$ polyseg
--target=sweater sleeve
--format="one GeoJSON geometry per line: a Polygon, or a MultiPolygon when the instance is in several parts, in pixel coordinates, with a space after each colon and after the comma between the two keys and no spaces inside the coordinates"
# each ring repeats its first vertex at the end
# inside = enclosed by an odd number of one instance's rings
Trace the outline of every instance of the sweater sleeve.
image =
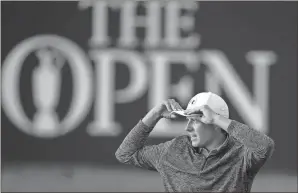
{"type": "Polygon", "coordinates": [[[170,145],[173,141],[168,141],[164,143],[161,143],[157,145],[150,145],[146,146],[144,145],[149,135],[153,128],[146,126],[141,120],[129,133],[125,138],[120,146],[117,150],[115,154],[116,157],[119,162],[132,165],[150,170],[155,170],[156,172],[159,162],[160,158],[162,154],[170,145]]]}
{"type": "Polygon", "coordinates": [[[227,132],[245,146],[245,160],[247,164],[248,168],[248,170],[254,173],[256,172],[263,166],[267,159],[271,157],[273,153],[275,146],[274,142],[270,137],[259,131],[249,127],[246,125],[233,120],[227,129],[227,132]]]}

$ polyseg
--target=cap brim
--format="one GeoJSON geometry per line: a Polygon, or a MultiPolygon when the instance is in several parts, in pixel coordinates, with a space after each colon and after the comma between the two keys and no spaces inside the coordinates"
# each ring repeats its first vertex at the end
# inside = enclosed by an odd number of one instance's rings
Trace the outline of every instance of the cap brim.
{"type": "Polygon", "coordinates": [[[183,112],[185,111],[172,111],[171,113],[175,114],[186,117],[187,115],[183,112]]]}

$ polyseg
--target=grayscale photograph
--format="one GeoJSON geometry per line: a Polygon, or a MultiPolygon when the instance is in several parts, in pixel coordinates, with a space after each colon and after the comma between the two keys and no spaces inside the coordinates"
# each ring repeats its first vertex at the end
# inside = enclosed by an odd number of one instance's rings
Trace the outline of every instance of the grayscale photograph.
{"type": "Polygon", "coordinates": [[[79,1],[1,1],[1,192],[297,192],[297,47],[298,1],[217,1],[161,0],[140,1],[128,0],[83,0],[79,1]]]}

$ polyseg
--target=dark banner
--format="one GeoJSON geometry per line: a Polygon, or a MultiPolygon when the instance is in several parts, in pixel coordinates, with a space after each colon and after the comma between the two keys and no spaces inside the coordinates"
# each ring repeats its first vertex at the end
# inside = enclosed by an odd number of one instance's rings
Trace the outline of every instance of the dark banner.
{"type": "MultiPolygon", "coordinates": [[[[204,2],[182,1],[150,1],[146,2],[128,1],[97,1],[57,2],[1,2],[1,75],[2,91],[1,128],[2,162],[9,163],[18,161],[25,162],[77,162],[84,163],[117,164],[114,153],[130,129],[155,105],[168,98],[175,98],[184,108],[192,96],[201,91],[212,91],[222,96],[228,102],[231,117],[267,134],[275,140],[276,150],[266,167],[278,169],[295,169],[297,161],[297,126],[296,122],[297,116],[297,2],[204,2]]],[[[174,121],[160,121],[150,136],[149,143],[159,143],[184,133],[186,122],[182,119],[174,121]]]]}

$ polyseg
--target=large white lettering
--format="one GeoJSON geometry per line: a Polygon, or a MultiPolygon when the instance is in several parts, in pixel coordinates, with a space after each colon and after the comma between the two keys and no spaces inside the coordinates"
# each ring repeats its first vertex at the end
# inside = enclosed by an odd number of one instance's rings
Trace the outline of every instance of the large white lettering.
{"type": "Polygon", "coordinates": [[[263,132],[268,132],[268,125],[269,124],[265,123],[267,115],[268,93],[268,77],[267,75],[269,64],[273,64],[274,60],[271,58],[276,58],[274,54],[271,51],[269,54],[265,53],[250,53],[248,56],[254,64],[254,68],[258,66],[263,69],[254,75],[255,88],[261,88],[255,85],[261,84],[262,85],[261,89],[255,89],[255,97],[251,96],[249,91],[226,57],[221,51],[217,50],[209,50],[207,51],[201,51],[200,54],[204,63],[209,67],[211,71],[220,81],[221,86],[223,87],[227,95],[230,99],[235,108],[240,114],[246,123],[255,128],[263,132]],[[259,82],[260,80],[265,82],[265,85],[259,82]],[[257,56],[259,60],[253,60],[252,58],[256,59],[257,56]]]}
{"type": "MultiPolygon", "coordinates": [[[[199,6],[198,2],[188,1],[149,1],[145,3],[134,1],[125,1],[120,4],[115,1],[84,1],[79,4],[82,9],[91,8],[92,28],[89,43],[90,47],[89,54],[90,58],[73,42],[62,37],[53,35],[39,35],[28,39],[16,45],[8,55],[3,63],[2,72],[2,86],[3,108],[9,119],[20,129],[26,133],[40,137],[55,137],[65,134],[78,126],[90,110],[90,106],[94,101],[94,118],[87,128],[87,132],[92,136],[118,136],[122,130],[122,124],[118,122],[115,116],[116,104],[131,103],[142,98],[148,90],[148,111],[158,103],[171,97],[177,98],[184,106],[195,93],[195,82],[198,78],[190,75],[199,72],[201,65],[206,65],[207,69],[204,76],[205,90],[211,91],[220,95],[224,91],[233,106],[247,124],[267,134],[269,126],[268,107],[269,95],[269,82],[270,66],[275,63],[277,56],[273,51],[250,51],[244,56],[253,69],[253,88],[251,93],[227,57],[221,50],[195,50],[200,44],[200,36],[195,29],[195,14],[199,6]],[[33,101],[38,111],[32,121],[27,118],[21,104],[19,89],[19,80],[22,66],[26,57],[32,52],[37,52],[38,67],[34,71],[32,79],[33,101]],[[57,52],[67,60],[73,75],[74,86],[71,106],[65,118],[59,123],[55,110],[60,94],[61,78],[60,68],[56,66],[57,52]],[[116,62],[126,65],[129,71],[129,83],[123,89],[116,89],[116,62]],[[187,73],[178,78],[178,82],[171,82],[174,65],[181,65],[185,68],[187,73]],[[112,20],[116,18],[118,26],[113,26],[118,30],[119,38],[112,37],[109,24],[117,25],[112,20]],[[144,41],[136,33],[139,28],[145,29],[144,41]],[[143,15],[137,14],[137,9],[140,5],[146,10],[143,15]],[[141,45],[142,52],[132,49],[141,45]],[[94,71],[90,63],[91,59],[94,64],[94,71]],[[95,84],[91,84],[94,76],[95,84]]],[[[170,137],[178,135],[184,132],[185,121],[170,121],[162,120],[156,126],[151,136],[156,137],[170,137]]]]}
{"type": "Polygon", "coordinates": [[[95,118],[94,122],[90,126],[89,133],[93,135],[115,135],[119,134],[121,128],[119,124],[115,122],[114,114],[115,103],[124,103],[131,102],[138,99],[143,95],[146,90],[147,86],[147,71],[144,60],[141,56],[134,52],[114,49],[113,50],[95,51],[91,52],[91,56],[95,62],[97,77],[97,84],[98,84],[96,96],[95,107],[95,118]],[[120,61],[126,64],[130,72],[130,82],[126,88],[119,90],[115,90],[115,61],[120,61]]]}
{"type": "Polygon", "coordinates": [[[165,44],[169,46],[171,48],[197,48],[200,43],[200,37],[198,34],[194,33],[190,33],[188,37],[181,38],[181,31],[179,30],[184,30],[184,32],[192,32],[194,31],[195,23],[195,18],[194,14],[197,10],[199,4],[193,1],[186,1],[182,3],[178,1],[169,1],[165,9],[166,9],[166,23],[165,34],[166,32],[165,40],[165,44]],[[187,12],[188,13],[183,16],[180,15],[183,9],[187,11],[187,12]]]}

